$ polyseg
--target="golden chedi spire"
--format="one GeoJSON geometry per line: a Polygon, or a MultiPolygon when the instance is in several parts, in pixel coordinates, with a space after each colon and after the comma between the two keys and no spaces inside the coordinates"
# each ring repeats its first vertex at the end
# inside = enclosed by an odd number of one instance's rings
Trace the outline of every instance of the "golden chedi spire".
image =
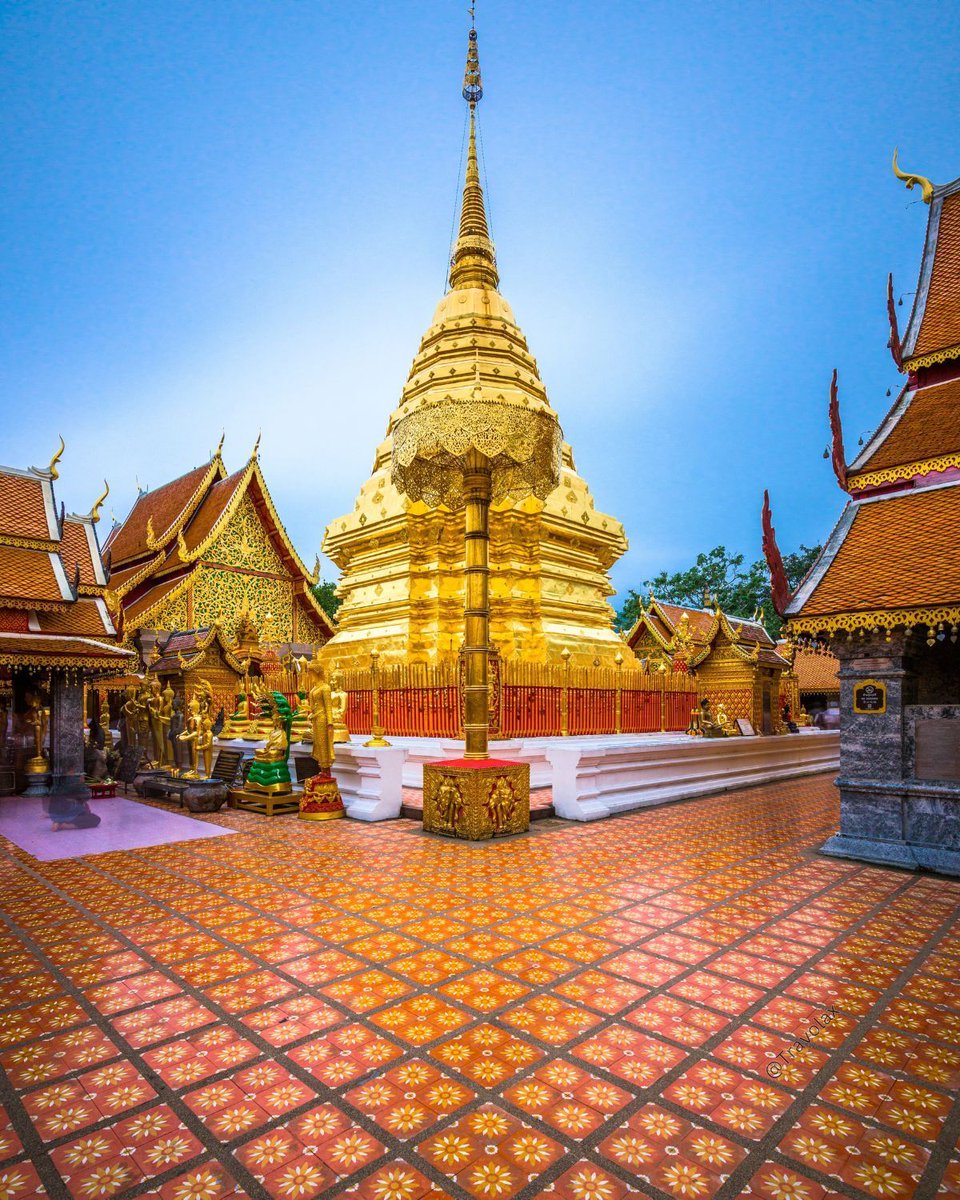
{"type": "MultiPolygon", "coordinates": [[[[539,369],[507,300],[501,295],[494,247],[488,227],[478,159],[477,105],[483,93],[475,28],[470,29],[462,96],[470,106],[468,152],[458,235],[450,261],[449,286],[422,338],[384,439],[377,448],[372,475],[362,486],[353,510],[328,524],[322,548],[340,569],[338,631],[321,653],[327,665],[367,667],[371,649],[382,653],[383,661],[456,662],[462,638],[464,602],[463,514],[430,497],[412,499],[398,490],[390,475],[399,422],[427,410],[449,423],[465,403],[554,416],[539,369]]],[[[503,656],[557,662],[566,647],[575,664],[613,664],[624,646],[613,629],[613,613],[607,599],[613,592],[607,572],[628,547],[621,524],[597,509],[585,480],[577,472],[569,445],[563,444],[560,483],[544,501],[531,497],[495,501],[490,511],[490,640],[503,656]]],[[[437,454],[441,449],[450,431],[438,429],[437,454]]]]}
{"type": "Polygon", "coordinates": [[[476,106],[483,94],[480,72],[476,29],[470,29],[467,61],[464,79],[463,94],[470,107],[469,132],[466,175],[463,192],[459,232],[452,256],[450,268],[450,286],[455,289],[474,287],[496,289],[499,283],[494,246],[489,233],[478,163],[476,127],[476,106]]]}

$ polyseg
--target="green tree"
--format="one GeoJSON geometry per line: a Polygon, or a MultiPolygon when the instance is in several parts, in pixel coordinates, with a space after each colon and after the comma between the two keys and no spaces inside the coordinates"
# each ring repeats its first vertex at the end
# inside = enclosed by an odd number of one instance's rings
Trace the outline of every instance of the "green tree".
{"type": "Polygon", "coordinates": [[[317,584],[312,586],[311,591],[314,597],[330,618],[335,619],[341,603],[340,599],[336,594],[336,584],[331,581],[320,580],[317,584]]]}
{"type": "MultiPolygon", "coordinates": [[[[656,598],[668,603],[694,608],[702,608],[715,600],[730,617],[751,618],[758,607],[763,607],[765,626],[773,638],[778,636],[782,622],[772,609],[767,563],[763,558],[745,567],[745,555],[729,553],[724,546],[717,546],[708,552],[699,554],[694,565],[686,570],[670,573],[665,571],[642,583],[640,590],[629,591],[617,615],[616,625],[619,630],[629,630],[639,617],[640,606],[651,591],[656,598]]],[[[801,546],[798,551],[784,556],[784,566],[791,589],[795,589],[820,553],[820,547],[801,546]]]]}

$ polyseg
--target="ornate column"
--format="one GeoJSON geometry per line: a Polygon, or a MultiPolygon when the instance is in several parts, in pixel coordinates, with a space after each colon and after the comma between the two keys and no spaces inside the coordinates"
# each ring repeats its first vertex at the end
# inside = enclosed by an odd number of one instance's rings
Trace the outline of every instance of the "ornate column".
{"type": "Polygon", "coordinates": [[[84,729],[83,684],[81,675],[62,669],[51,670],[50,685],[50,751],[52,778],[51,793],[56,794],[68,794],[86,798],[91,794],[84,781],[84,729]]]}
{"type": "Polygon", "coordinates": [[[491,495],[491,468],[486,456],[472,449],[465,457],[463,486],[465,509],[465,619],[464,642],[465,672],[464,707],[465,759],[484,759],[488,758],[489,707],[489,510],[491,495]]]}

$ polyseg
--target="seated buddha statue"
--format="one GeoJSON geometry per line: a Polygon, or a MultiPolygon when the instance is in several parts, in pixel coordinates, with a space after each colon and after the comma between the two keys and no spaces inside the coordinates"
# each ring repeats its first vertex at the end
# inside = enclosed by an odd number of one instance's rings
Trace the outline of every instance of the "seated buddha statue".
{"type": "Polygon", "coordinates": [[[701,735],[708,738],[726,737],[726,731],[721,723],[714,715],[712,711],[711,702],[708,697],[704,697],[700,702],[699,726],[701,735]]]}
{"type": "Polygon", "coordinates": [[[264,744],[256,750],[246,784],[246,790],[273,795],[292,793],[292,783],[288,763],[290,739],[290,727],[292,716],[288,703],[281,693],[273,693],[269,698],[271,725],[264,744]]]}

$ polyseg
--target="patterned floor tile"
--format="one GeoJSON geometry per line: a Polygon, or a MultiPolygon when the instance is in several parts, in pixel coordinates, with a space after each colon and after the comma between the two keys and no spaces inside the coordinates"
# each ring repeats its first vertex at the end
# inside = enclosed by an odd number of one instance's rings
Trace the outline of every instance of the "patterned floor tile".
{"type": "Polygon", "coordinates": [[[647,1194],[689,1200],[734,1193],[780,1200],[869,1197],[960,1194],[955,1128],[960,1067],[960,883],[823,858],[815,852],[836,824],[836,797],[829,780],[812,778],[589,824],[541,822],[535,835],[477,847],[417,836],[413,824],[340,822],[319,828],[232,811],[197,818],[232,828],[234,837],[51,863],[26,863],[21,852],[0,842],[0,880],[7,923],[0,933],[0,1064],[12,1111],[0,1114],[0,1200],[32,1199],[59,1179],[76,1200],[233,1200],[311,1200],[318,1194],[375,1200],[538,1194],[588,1200],[647,1194]]]}

